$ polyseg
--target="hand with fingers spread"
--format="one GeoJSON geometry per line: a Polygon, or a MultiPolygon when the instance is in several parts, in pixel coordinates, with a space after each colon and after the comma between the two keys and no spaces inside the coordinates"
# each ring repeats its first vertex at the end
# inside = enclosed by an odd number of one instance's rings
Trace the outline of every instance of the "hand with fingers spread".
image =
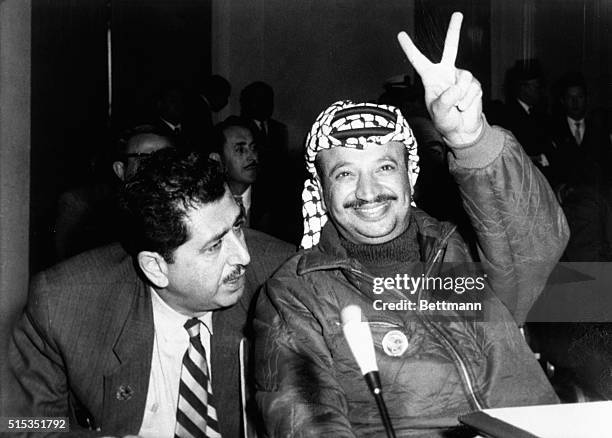
{"type": "Polygon", "coordinates": [[[404,31],[397,36],[401,46],[412,65],[421,77],[425,92],[425,102],[428,110],[437,129],[451,145],[456,145],[469,143],[477,139],[482,129],[482,90],[480,84],[468,71],[455,68],[461,25],[463,15],[455,11],[451,17],[446,37],[441,62],[434,64],[424,56],[404,31]]]}

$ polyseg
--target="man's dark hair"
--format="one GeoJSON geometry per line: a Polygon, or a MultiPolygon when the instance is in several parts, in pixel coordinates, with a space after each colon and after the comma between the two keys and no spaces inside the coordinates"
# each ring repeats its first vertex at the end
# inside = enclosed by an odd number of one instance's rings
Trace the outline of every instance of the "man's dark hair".
{"type": "Polygon", "coordinates": [[[271,86],[264,82],[260,81],[256,81],[246,86],[240,93],[240,99],[241,115],[248,118],[252,118],[260,120],[265,120],[271,117],[274,110],[274,92],[271,86]]]}
{"type": "Polygon", "coordinates": [[[254,98],[258,98],[263,95],[270,99],[274,99],[274,93],[272,87],[268,84],[262,81],[257,81],[248,85],[241,91],[240,96],[240,103],[245,102],[254,98]]]}
{"type": "Polygon", "coordinates": [[[168,263],[173,263],[173,252],[190,238],[188,226],[185,222],[187,210],[220,200],[225,193],[224,178],[219,164],[199,153],[168,148],[154,152],[142,166],[134,177],[125,186],[120,195],[120,204],[127,228],[126,233],[128,250],[133,256],[142,251],[151,251],[159,253],[168,263]]]}
{"type": "Polygon", "coordinates": [[[223,77],[219,75],[215,74],[208,77],[204,82],[201,87],[201,91],[207,94],[213,92],[229,96],[231,92],[231,85],[228,80],[223,77]]]}
{"type": "Polygon", "coordinates": [[[221,122],[216,125],[213,130],[212,143],[210,152],[216,152],[220,154],[223,152],[223,147],[226,141],[225,132],[229,127],[242,127],[250,131],[255,140],[255,134],[252,122],[240,116],[231,115],[221,122]]]}

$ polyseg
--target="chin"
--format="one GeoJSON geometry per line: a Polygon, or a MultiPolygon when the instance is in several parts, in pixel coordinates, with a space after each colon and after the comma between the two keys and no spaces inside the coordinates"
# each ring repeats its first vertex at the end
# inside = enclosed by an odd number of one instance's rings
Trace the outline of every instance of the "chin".
{"type": "Polygon", "coordinates": [[[367,244],[378,244],[385,243],[401,235],[404,230],[400,230],[394,223],[384,222],[379,223],[366,223],[356,229],[357,234],[356,236],[359,242],[367,244]]]}

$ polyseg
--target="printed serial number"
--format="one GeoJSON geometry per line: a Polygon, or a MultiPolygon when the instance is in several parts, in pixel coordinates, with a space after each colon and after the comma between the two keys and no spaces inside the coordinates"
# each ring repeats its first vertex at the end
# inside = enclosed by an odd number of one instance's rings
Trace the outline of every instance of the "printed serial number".
{"type": "Polygon", "coordinates": [[[40,431],[56,431],[58,432],[69,431],[69,423],[67,417],[0,417],[0,432],[6,432],[29,431],[33,432],[40,431]]]}

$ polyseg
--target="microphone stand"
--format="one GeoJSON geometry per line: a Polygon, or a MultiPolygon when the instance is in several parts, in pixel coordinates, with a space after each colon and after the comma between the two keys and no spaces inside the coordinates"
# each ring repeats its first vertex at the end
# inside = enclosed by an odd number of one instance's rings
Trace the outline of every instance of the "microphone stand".
{"type": "Polygon", "coordinates": [[[370,390],[374,397],[388,438],[396,438],[396,437],[382,394],[382,387],[378,371],[372,371],[364,375],[364,377],[370,390]]]}

